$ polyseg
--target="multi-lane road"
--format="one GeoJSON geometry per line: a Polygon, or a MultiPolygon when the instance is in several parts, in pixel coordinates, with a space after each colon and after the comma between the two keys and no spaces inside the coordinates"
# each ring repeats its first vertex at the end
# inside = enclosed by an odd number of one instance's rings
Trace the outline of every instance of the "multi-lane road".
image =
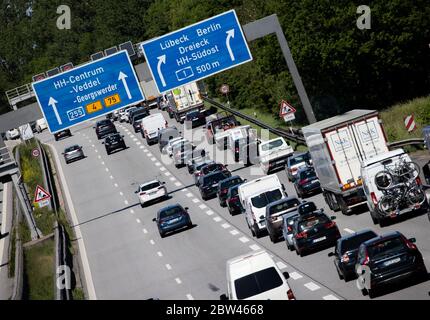
{"type": "MultiPolygon", "coordinates": [[[[203,201],[192,177],[185,168],[177,169],[168,157],[160,154],[158,145],[148,146],[139,134],[135,134],[129,124],[116,124],[117,128],[124,136],[128,149],[107,155],[90,122],[72,128],[73,136],[56,142],[46,130],[38,136],[41,141],[53,146],[69,204],[75,225],[89,290],[90,298],[105,299],[219,299],[219,295],[226,292],[226,279],[225,264],[228,259],[254,250],[263,249],[268,251],[283,271],[288,271],[290,275],[289,283],[297,299],[364,299],[354,280],[346,283],[338,277],[332,259],[327,256],[329,249],[314,253],[302,258],[287,249],[285,242],[271,243],[268,237],[257,239],[252,237],[243,215],[230,216],[227,209],[219,206],[217,199],[203,201]],[[168,236],[162,239],[152,219],[160,208],[176,202],[188,208],[195,227],[168,236]],[[156,177],[165,182],[171,199],[141,208],[135,192],[138,184],[156,177]],[[82,145],[87,158],[66,165],[61,155],[65,147],[72,144],[82,145]]],[[[337,223],[343,235],[367,228],[371,228],[380,234],[397,229],[408,237],[415,237],[426,264],[430,269],[430,224],[426,215],[417,216],[383,228],[373,225],[368,211],[349,216],[331,212],[321,194],[308,198],[331,215],[337,215],[337,223]]],[[[429,299],[429,281],[391,291],[376,299],[429,299]]],[[[225,162],[232,159],[229,150],[217,154],[205,141],[202,128],[193,129],[193,143],[205,147],[216,161],[225,162]]],[[[243,178],[251,181],[263,173],[255,167],[246,168],[239,164],[230,164],[229,169],[243,178]]],[[[289,195],[295,195],[294,187],[288,181],[284,170],[276,173],[284,184],[289,195]]],[[[171,125],[179,125],[164,113],[171,125]]]]}

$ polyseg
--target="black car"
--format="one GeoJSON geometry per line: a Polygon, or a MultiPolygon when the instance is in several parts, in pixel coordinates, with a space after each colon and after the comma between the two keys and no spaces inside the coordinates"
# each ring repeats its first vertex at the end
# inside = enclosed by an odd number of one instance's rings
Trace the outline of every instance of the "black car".
{"type": "Polygon", "coordinates": [[[186,128],[195,128],[204,125],[206,121],[205,116],[204,110],[194,110],[187,113],[186,112],[185,118],[185,122],[186,128]]]}
{"type": "Polygon", "coordinates": [[[367,294],[372,298],[377,295],[380,288],[387,285],[404,281],[413,277],[420,278],[424,280],[428,280],[428,274],[423,259],[422,255],[415,244],[415,238],[408,239],[401,233],[396,231],[369,240],[361,244],[358,251],[357,262],[355,266],[356,273],[363,288],[362,291],[364,295],[367,294]]]}
{"type": "Polygon", "coordinates": [[[55,142],[56,141],[57,141],[62,138],[67,137],[68,137],[72,136],[71,131],[69,129],[65,129],[65,130],[60,131],[56,133],[54,133],[55,142]]]}
{"type": "Polygon", "coordinates": [[[167,232],[172,232],[185,227],[191,228],[193,225],[190,216],[188,212],[188,207],[183,208],[180,204],[176,204],[165,207],[161,209],[157,212],[157,217],[152,220],[157,223],[157,226],[161,237],[164,238],[167,232]]]}
{"type": "Polygon", "coordinates": [[[334,252],[330,252],[328,255],[329,257],[334,256],[334,263],[340,279],[344,279],[346,281],[355,277],[355,265],[357,261],[358,250],[361,244],[366,241],[371,239],[377,237],[377,235],[374,231],[370,230],[365,230],[349,235],[344,236],[337,241],[334,252]]]}
{"type": "Polygon", "coordinates": [[[219,181],[223,180],[231,176],[231,173],[228,171],[216,171],[199,177],[199,190],[201,194],[203,200],[207,200],[211,198],[216,196],[219,181]]]}
{"type": "Polygon", "coordinates": [[[97,137],[99,140],[104,138],[106,136],[113,133],[117,133],[117,130],[114,124],[113,124],[111,120],[105,119],[97,122],[95,128],[94,126],[96,133],[97,137]]]}
{"type": "Polygon", "coordinates": [[[230,215],[238,214],[242,212],[243,211],[243,207],[240,201],[238,193],[238,188],[240,184],[232,186],[228,190],[226,200],[226,204],[229,211],[230,215]]]}
{"type": "Polygon", "coordinates": [[[314,202],[310,201],[309,202],[305,201],[304,201],[299,205],[298,209],[298,213],[301,215],[304,215],[315,212],[318,210],[314,202]]]}
{"type": "Polygon", "coordinates": [[[119,149],[126,149],[126,145],[122,135],[118,133],[114,133],[109,135],[105,137],[105,141],[103,142],[102,142],[105,146],[107,154],[111,154],[111,152],[116,150],[119,149]]]}
{"type": "Polygon", "coordinates": [[[322,248],[336,245],[337,240],[341,237],[339,230],[335,222],[331,220],[337,219],[335,216],[329,217],[324,213],[320,211],[316,211],[311,213],[299,216],[299,217],[295,222],[293,237],[293,244],[297,254],[303,256],[308,252],[322,248]]]}
{"type": "Polygon", "coordinates": [[[200,176],[203,176],[213,172],[221,171],[225,172],[229,172],[227,168],[227,165],[224,165],[220,163],[216,163],[212,161],[206,165],[202,166],[200,169],[195,171],[194,173],[194,177],[196,186],[200,185],[199,184],[199,180],[200,176]]]}
{"type": "Polygon", "coordinates": [[[138,109],[138,111],[134,111],[130,121],[133,127],[135,133],[137,133],[141,131],[141,120],[148,116],[149,115],[149,111],[145,108],[141,108],[143,109],[138,109]]]}
{"type": "Polygon", "coordinates": [[[294,186],[299,197],[304,198],[310,195],[321,191],[320,182],[313,167],[302,167],[298,169],[297,177],[294,181],[294,186]]]}
{"type": "Polygon", "coordinates": [[[228,178],[219,182],[217,192],[219,203],[222,207],[226,207],[226,201],[227,195],[229,188],[235,185],[239,185],[247,180],[244,181],[241,177],[236,175],[228,178]]]}

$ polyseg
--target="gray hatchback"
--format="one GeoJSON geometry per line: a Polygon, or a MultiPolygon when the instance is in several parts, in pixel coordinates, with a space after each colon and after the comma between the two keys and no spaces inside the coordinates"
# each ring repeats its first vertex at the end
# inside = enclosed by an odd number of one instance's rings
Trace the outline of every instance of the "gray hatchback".
{"type": "Polygon", "coordinates": [[[70,162],[84,158],[85,158],[85,156],[82,149],[82,146],[77,145],[74,145],[67,147],[62,154],[64,155],[65,160],[66,164],[70,163],[70,162]]]}

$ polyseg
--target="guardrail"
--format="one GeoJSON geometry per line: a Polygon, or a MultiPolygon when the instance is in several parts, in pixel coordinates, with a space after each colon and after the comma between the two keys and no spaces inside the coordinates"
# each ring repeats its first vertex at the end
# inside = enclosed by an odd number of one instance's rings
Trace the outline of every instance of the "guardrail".
{"type": "Polygon", "coordinates": [[[5,92],[9,103],[12,106],[16,104],[16,102],[18,102],[29,98],[34,96],[34,92],[30,82],[29,83],[22,86],[11,89],[5,92]]]}
{"type": "MultiPolygon", "coordinates": [[[[71,300],[71,294],[70,289],[65,284],[64,289],[57,285],[57,281],[58,273],[56,272],[62,271],[66,272],[65,277],[71,277],[71,274],[66,271],[69,270],[68,261],[68,251],[66,238],[66,234],[63,226],[56,221],[54,227],[55,253],[55,281],[54,281],[56,296],[56,300],[71,300]],[[67,268],[65,270],[61,268],[67,268]]],[[[66,284],[72,280],[70,279],[66,279],[66,284]]]]}
{"type": "Polygon", "coordinates": [[[36,139],[38,147],[39,148],[41,157],[40,158],[40,162],[42,166],[44,177],[45,182],[49,192],[51,195],[51,200],[50,198],[51,206],[52,210],[56,213],[58,212],[57,210],[57,206],[58,202],[57,199],[57,195],[54,189],[52,180],[52,176],[50,168],[50,165],[45,151],[39,140],[36,139]]]}
{"type": "Polygon", "coordinates": [[[391,149],[397,148],[409,145],[424,145],[424,138],[410,138],[412,139],[407,139],[399,141],[388,143],[387,144],[388,148],[391,149]]]}
{"type": "Polygon", "coordinates": [[[214,100],[207,97],[203,97],[203,101],[204,100],[211,104],[232,114],[236,116],[244,119],[258,126],[268,130],[268,131],[277,135],[293,141],[297,143],[297,144],[301,144],[306,145],[304,137],[297,134],[300,131],[296,129],[296,133],[293,131],[292,133],[287,131],[276,128],[271,127],[264,123],[240,112],[231,108],[227,107],[220,103],[214,100]]]}

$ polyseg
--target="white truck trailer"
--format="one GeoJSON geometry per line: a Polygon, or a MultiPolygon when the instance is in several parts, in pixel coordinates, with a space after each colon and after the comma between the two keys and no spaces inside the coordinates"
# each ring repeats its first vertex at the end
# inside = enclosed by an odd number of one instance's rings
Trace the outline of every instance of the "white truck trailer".
{"type": "Polygon", "coordinates": [[[184,123],[186,113],[187,113],[193,110],[198,109],[202,112],[204,112],[204,102],[200,94],[198,86],[196,82],[193,82],[171,90],[173,103],[171,103],[172,107],[172,111],[173,115],[177,122],[184,123]]]}

